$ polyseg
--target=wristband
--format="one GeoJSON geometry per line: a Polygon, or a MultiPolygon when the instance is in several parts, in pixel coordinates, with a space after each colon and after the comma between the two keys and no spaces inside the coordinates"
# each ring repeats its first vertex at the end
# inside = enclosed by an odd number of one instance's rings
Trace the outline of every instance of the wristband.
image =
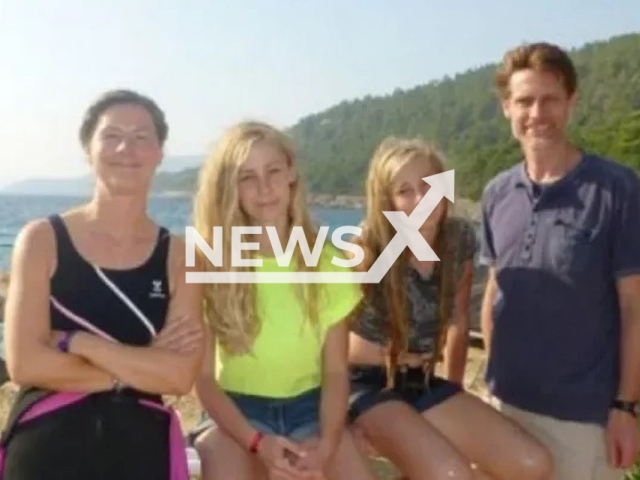
{"type": "Polygon", "coordinates": [[[76,332],[77,331],[66,331],[64,332],[63,332],[61,337],[57,344],[57,346],[58,350],[64,353],[69,353],[69,351],[70,343],[72,339],[76,332]]]}
{"type": "Polygon", "coordinates": [[[264,436],[265,435],[261,432],[257,431],[256,432],[252,438],[249,449],[250,453],[257,454],[259,449],[260,444],[264,436]]]}
{"type": "Polygon", "coordinates": [[[636,418],[638,418],[640,407],[639,402],[629,401],[624,401],[619,399],[615,399],[612,404],[612,408],[621,411],[625,412],[631,415],[636,418]]]}

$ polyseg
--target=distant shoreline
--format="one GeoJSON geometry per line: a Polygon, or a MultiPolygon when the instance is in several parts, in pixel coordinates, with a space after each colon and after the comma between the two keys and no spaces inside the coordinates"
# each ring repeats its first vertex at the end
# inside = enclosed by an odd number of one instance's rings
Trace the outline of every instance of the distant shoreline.
{"type": "MultiPolygon", "coordinates": [[[[362,209],[365,205],[365,198],[361,196],[334,194],[308,193],[308,199],[309,205],[317,207],[343,209],[362,209]]],[[[163,192],[152,192],[149,198],[188,198],[193,196],[194,192],[184,191],[165,191],[163,192]]]]}
{"type": "MultiPolygon", "coordinates": [[[[346,209],[344,210],[363,209],[366,207],[366,198],[362,196],[339,194],[317,193],[308,193],[308,201],[310,206],[331,209],[346,209]]],[[[476,221],[480,219],[479,203],[465,198],[457,198],[453,208],[453,213],[468,219],[476,221]]],[[[168,191],[159,193],[151,194],[151,198],[184,198],[191,197],[194,193],[183,191],[168,191]]]]}
{"type": "MultiPolygon", "coordinates": [[[[366,199],[362,196],[340,194],[318,193],[308,193],[308,199],[309,205],[313,207],[332,209],[343,209],[347,210],[362,209],[366,208],[366,199]]],[[[476,221],[480,220],[479,203],[465,198],[457,198],[452,211],[459,216],[476,221]]],[[[187,191],[177,190],[175,191],[152,192],[148,195],[150,199],[184,199],[191,198],[195,192],[187,191]]],[[[76,193],[67,195],[39,193],[8,193],[0,192],[0,199],[4,196],[19,197],[17,196],[32,197],[62,197],[84,199],[88,199],[89,195],[76,193]]]]}

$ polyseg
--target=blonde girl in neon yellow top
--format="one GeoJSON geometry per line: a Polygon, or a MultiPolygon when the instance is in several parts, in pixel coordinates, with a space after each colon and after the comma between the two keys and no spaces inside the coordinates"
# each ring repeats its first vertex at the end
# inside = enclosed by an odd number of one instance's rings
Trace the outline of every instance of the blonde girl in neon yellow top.
{"type": "MultiPolygon", "coordinates": [[[[204,285],[205,307],[210,338],[204,370],[195,387],[201,403],[217,427],[210,428],[196,440],[196,446],[201,456],[204,480],[281,478],[285,479],[324,478],[373,479],[345,427],[349,387],[347,363],[348,326],[345,320],[359,301],[361,296],[358,286],[349,284],[219,283],[204,285]]],[[[202,167],[195,202],[195,227],[209,245],[214,245],[213,227],[222,227],[223,265],[217,268],[201,254],[201,269],[211,271],[334,271],[338,269],[330,260],[339,252],[327,243],[321,252],[317,266],[306,266],[300,248],[296,247],[289,267],[279,266],[266,227],[275,227],[282,249],[286,250],[293,227],[301,227],[312,252],[317,232],[308,213],[303,183],[299,174],[296,154],[287,136],[267,124],[246,122],[233,127],[226,132],[202,167]],[[256,242],[258,250],[243,253],[243,257],[261,261],[262,266],[232,267],[232,226],[261,227],[261,233],[242,236],[242,242],[256,242]]]]}

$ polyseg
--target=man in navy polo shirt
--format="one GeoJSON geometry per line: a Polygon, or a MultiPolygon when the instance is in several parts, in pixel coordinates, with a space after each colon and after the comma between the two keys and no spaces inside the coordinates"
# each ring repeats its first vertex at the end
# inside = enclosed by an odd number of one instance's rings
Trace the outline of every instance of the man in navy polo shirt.
{"type": "Polygon", "coordinates": [[[516,419],[553,452],[557,480],[592,480],[619,479],[636,458],[639,442],[636,404],[640,396],[640,183],[635,172],[613,161],[582,150],[569,142],[566,129],[576,98],[576,71],[567,53],[552,44],[538,43],[519,47],[507,53],[495,77],[504,113],[524,154],[524,161],[499,174],[487,185],[482,198],[483,224],[481,259],[491,267],[482,309],[482,329],[489,358],[487,368],[487,382],[502,411],[516,419]]]}

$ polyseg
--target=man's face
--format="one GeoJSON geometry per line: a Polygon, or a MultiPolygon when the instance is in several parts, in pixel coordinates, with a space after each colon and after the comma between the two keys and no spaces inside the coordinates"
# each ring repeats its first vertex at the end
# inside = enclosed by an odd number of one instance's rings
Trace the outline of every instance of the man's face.
{"type": "Polygon", "coordinates": [[[555,147],[566,141],[566,129],[575,100],[575,95],[569,95],[560,77],[554,73],[529,69],[517,71],[510,76],[508,87],[508,95],[502,102],[503,111],[506,118],[510,120],[512,133],[526,151],[547,150],[551,147],[555,147]]]}

